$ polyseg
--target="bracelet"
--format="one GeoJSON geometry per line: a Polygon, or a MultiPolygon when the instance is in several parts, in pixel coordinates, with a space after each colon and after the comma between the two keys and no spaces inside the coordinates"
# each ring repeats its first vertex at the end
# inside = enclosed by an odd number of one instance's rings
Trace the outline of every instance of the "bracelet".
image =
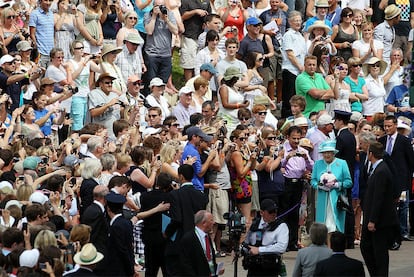
{"type": "Polygon", "coordinates": [[[237,110],[238,109],[239,109],[240,106],[238,102],[236,105],[237,110]]]}
{"type": "Polygon", "coordinates": [[[25,78],[29,79],[30,77],[28,72],[27,71],[24,75],[25,78]]]}

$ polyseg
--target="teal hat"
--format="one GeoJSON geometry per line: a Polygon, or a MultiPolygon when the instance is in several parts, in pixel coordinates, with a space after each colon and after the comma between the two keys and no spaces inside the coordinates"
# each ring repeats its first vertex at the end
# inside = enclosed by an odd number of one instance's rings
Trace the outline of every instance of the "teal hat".
{"type": "Polygon", "coordinates": [[[39,157],[35,156],[30,156],[25,159],[24,158],[23,165],[23,169],[37,170],[38,163],[42,160],[39,157]]]}
{"type": "Polygon", "coordinates": [[[338,151],[336,148],[336,140],[327,140],[323,142],[322,142],[319,147],[318,151],[319,153],[328,152],[334,152],[335,155],[338,151]]]}

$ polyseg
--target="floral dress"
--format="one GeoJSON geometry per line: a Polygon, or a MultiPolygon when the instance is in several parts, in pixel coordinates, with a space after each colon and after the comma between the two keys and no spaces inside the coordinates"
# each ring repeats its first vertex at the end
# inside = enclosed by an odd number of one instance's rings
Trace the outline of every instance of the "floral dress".
{"type": "MultiPolygon", "coordinates": [[[[236,202],[243,203],[249,202],[251,201],[252,191],[252,184],[251,171],[249,170],[244,177],[242,177],[238,176],[237,172],[234,166],[230,166],[229,168],[231,184],[231,191],[236,202]]],[[[246,165],[249,159],[242,153],[241,153],[243,161],[243,167],[246,165]]]]}

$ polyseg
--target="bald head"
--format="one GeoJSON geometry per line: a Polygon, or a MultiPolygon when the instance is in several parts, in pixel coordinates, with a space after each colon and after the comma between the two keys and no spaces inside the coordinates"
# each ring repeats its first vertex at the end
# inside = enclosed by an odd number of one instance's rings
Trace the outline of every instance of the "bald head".
{"type": "Polygon", "coordinates": [[[201,210],[197,212],[194,217],[195,225],[206,233],[210,233],[212,230],[214,224],[214,220],[212,214],[209,212],[205,210],[201,210]]]}
{"type": "Polygon", "coordinates": [[[103,185],[99,185],[94,188],[93,193],[94,199],[101,202],[104,201],[104,198],[109,191],[107,187],[108,186],[103,185]]]}

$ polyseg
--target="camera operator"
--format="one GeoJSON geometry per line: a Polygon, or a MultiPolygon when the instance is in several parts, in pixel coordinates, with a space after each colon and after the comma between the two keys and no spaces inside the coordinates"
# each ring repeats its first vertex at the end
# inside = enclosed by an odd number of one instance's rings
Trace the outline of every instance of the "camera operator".
{"type": "Polygon", "coordinates": [[[165,5],[165,0],[154,0],[154,7],[151,13],[146,13],[144,18],[145,26],[147,33],[146,42],[144,50],[146,55],[146,59],[145,63],[147,66],[147,71],[146,80],[151,80],[155,77],[158,77],[162,79],[165,84],[167,82],[172,70],[171,48],[172,40],[172,35],[178,35],[178,29],[176,20],[172,12],[167,9],[165,5]]]}
{"type": "Polygon", "coordinates": [[[248,270],[247,276],[279,276],[281,261],[281,256],[286,250],[288,243],[288,237],[289,231],[287,225],[279,220],[277,220],[277,205],[272,199],[264,199],[260,205],[260,216],[255,218],[246,236],[246,238],[243,244],[242,252],[244,256],[243,263],[243,267],[248,270]]]}

